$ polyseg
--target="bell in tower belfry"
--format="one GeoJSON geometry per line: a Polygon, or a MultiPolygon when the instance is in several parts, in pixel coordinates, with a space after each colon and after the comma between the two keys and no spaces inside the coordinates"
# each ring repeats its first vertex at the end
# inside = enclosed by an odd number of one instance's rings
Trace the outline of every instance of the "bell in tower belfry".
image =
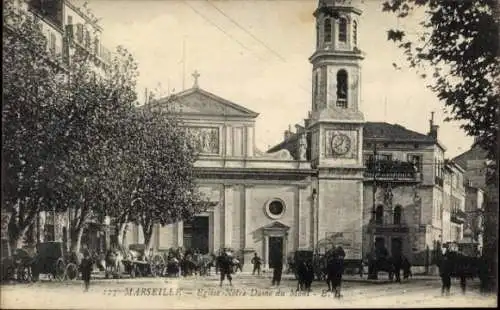
{"type": "Polygon", "coordinates": [[[313,66],[313,86],[312,111],[313,117],[317,119],[325,111],[331,111],[324,118],[332,118],[332,113],[341,118],[348,115],[350,119],[354,118],[358,119],[362,118],[360,106],[360,82],[361,68],[360,63],[364,57],[358,45],[358,31],[362,12],[359,8],[362,0],[319,0],[317,8],[313,14],[316,20],[316,49],[310,60],[313,66]]]}

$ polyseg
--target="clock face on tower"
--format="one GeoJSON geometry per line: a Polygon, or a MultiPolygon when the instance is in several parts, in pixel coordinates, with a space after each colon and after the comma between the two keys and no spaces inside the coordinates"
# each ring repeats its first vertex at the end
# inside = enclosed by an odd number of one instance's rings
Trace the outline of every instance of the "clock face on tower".
{"type": "Polygon", "coordinates": [[[348,153],[351,148],[351,141],[350,137],[345,134],[339,133],[332,135],[330,146],[333,154],[338,155],[344,155],[348,153]]]}

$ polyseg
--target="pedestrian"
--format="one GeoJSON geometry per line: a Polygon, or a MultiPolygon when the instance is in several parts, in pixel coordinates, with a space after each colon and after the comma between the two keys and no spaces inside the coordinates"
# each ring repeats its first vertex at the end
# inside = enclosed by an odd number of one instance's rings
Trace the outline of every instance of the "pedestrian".
{"type": "Polygon", "coordinates": [[[272,267],[273,267],[273,272],[272,285],[275,286],[273,285],[279,286],[281,281],[283,265],[283,260],[281,256],[280,256],[276,258],[272,267]]]}
{"type": "Polygon", "coordinates": [[[338,298],[342,297],[341,292],[342,281],[342,277],[344,270],[344,260],[346,255],[344,250],[343,249],[339,244],[335,249],[334,259],[335,263],[335,270],[333,282],[333,288],[335,292],[335,297],[338,298]]]}
{"type": "Polygon", "coordinates": [[[232,257],[228,255],[229,254],[225,251],[224,250],[219,258],[219,270],[221,275],[220,278],[220,286],[222,287],[223,282],[226,277],[229,281],[229,285],[232,286],[232,279],[231,274],[233,270],[233,266],[232,257]]]}
{"type": "Polygon", "coordinates": [[[450,253],[446,246],[443,250],[443,253],[440,260],[439,269],[441,279],[442,283],[441,292],[442,295],[449,295],[450,293],[451,282],[452,264],[453,263],[450,254],[450,253]]]}
{"type": "Polygon", "coordinates": [[[261,259],[255,251],[254,256],[251,261],[254,267],[253,269],[252,276],[253,274],[254,276],[256,271],[258,276],[259,275],[260,277],[261,265],[261,259]]]}
{"type": "Polygon", "coordinates": [[[85,288],[85,292],[87,292],[89,288],[91,275],[93,264],[90,254],[88,250],[85,250],[83,259],[82,260],[80,266],[80,270],[82,275],[82,279],[84,282],[85,288]]]}
{"type": "Polygon", "coordinates": [[[406,256],[403,255],[402,260],[402,266],[404,278],[405,280],[412,276],[411,268],[411,264],[406,256]]]}

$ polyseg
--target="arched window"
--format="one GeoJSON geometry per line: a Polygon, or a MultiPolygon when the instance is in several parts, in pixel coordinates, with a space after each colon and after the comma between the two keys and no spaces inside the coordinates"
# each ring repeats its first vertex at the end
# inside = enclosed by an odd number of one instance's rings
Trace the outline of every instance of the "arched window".
{"type": "Polygon", "coordinates": [[[345,18],[340,18],[339,23],[339,27],[338,40],[345,43],[347,40],[347,19],[345,18]]]}
{"type": "Polygon", "coordinates": [[[339,70],[337,74],[337,106],[344,108],[347,108],[348,88],[348,75],[346,71],[344,70],[339,70]]]}
{"type": "Polygon", "coordinates": [[[402,210],[401,206],[397,205],[394,209],[393,219],[393,223],[398,225],[401,224],[402,214],[402,210]]]}
{"type": "Polygon", "coordinates": [[[383,224],[383,207],[384,206],[381,205],[377,206],[375,214],[375,223],[378,224],[383,224]]]}
{"type": "Polygon", "coordinates": [[[331,19],[327,18],[329,19],[325,19],[324,26],[324,39],[325,43],[327,43],[331,42],[332,36],[332,28],[331,19]]]}
{"type": "Polygon", "coordinates": [[[355,21],[353,21],[352,32],[353,30],[353,46],[357,46],[357,22],[355,21]]]}

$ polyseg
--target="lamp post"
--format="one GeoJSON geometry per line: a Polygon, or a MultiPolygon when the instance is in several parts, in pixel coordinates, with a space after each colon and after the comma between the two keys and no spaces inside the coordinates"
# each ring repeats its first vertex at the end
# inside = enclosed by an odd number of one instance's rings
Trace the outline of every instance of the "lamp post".
{"type": "MultiPolygon", "coordinates": [[[[377,145],[374,141],[373,153],[372,168],[373,177],[372,188],[372,206],[370,223],[369,224],[370,230],[369,234],[370,238],[370,243],[369,241],[370,246],[369,251],[371,260],[373,255],[375,245],[374,243],[376,228],[376,201],[377,181],[376,174],[378,169],[377,164],[377,145]]],[[[368,279],[376,279],[377,275],[374,272],[373,268],[369,268],[369,272],[368,279]]]]}
{"type": "Polygon", "coordinates": [[[315,231],[314,243],[313,246],[316,253],[318,252],[317,244],[319,241],[319,207],[316,203],[317,191],[315,188],[313,188],[312,193],[311,199],[312,199],[313,208],[315,208],[316,219],[315,224],[316,224],[315,231]]]}

